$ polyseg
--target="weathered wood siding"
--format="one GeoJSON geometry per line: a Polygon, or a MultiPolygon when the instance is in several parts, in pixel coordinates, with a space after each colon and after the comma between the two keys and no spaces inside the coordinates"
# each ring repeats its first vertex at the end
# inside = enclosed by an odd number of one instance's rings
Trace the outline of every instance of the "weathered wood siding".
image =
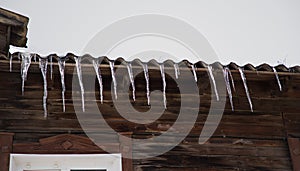
{"type": "MultiPolygon", "coordinates": [[[[278,73],[283,87],[283,92],[279,91],[275,77],[272,72],[254,71],[245,71],[254,109],[253,114],[250,110],[241,79],[238,71],[232,71],[237,91],[233,93],[233,99],[235,111],[231,111],[228,99],[222,120],[216,131],[206,144],[198,145],[198,138],[208,114],[212,99],[210,82],[206,70],[200,69],[197,70],[200,101],[199,109],[190,108],[189,111],[200,110],[196,123],[190,133],[183,142],[170,151],[162,155],[148,159],[134,160],[134,170],[141,170],[229,170],[292,170],[292,165],[287,138],[289,137],[300,138],[300,74],[290,73],[278,73]]],[[[72,97],[72,76],[74,69],[74,65],[67,65],[66,74],[66,112],[62,112],[61,85],[57,64],[53,64],[53,79],[50,81],[50,72],[48,72],[48,98],[47,102],[48,118],[44,119],[42,102],[43,90],[43,80],[37,63],[32,63],[25,86],[25,92],[22,96],[21,87],[20,64],[17,60],[13,62],[13,70],[9,73],[9,62],[5,60],[0,60],[0,132],[8,132],[15,133],[14,143],[36,142],[40,139],[60,134],[84,134],[75,114],[72,97]]],[[[166,130],[176,121],[178,115],[180,100],[178,87],[169,75],[167,77],[167,90],[168,108],[160,118],[153,123],[144,125],[129,122],[122,118],[114,108],[111,98],[111,79],[109,66],[103,65],[102,70],[104,85],[104,104],[99,104],[99,108],[110,126],[119,132],[132,132],[133,138],[147,138],[157,135],[166,130]]],[[[135,79],[137,95],[137,101],[132,104],[137,110],[144,111],[148,109],[145,93],[145,82],[143,73],[140,73],[135,79]]],[[[159,68],[150,70],[150,90],[162,90],[159,68]]],[[[144,151],[151,150],[156,144],[150,143],[144,151]]],[[[124,67],[124,76],[117,76],[118,79],[124,79],[127,75],[127,71],[124,67]]],[[[99,100],[98,84],[96,84],[95,96],[99,100]]],[[[181,96],[187,98],[193,95],[192,91],[181,96]]],[[[182,71],[180,77],[184,78],[186,71],[182,71]]],[[[153,100],[153,104],[162,102],[153,100]]],[[[166,66],[166,70],[174,68],[166,66]]],[[[81,102],[73,102],[79,105],[81,102]]],[[[90,102],[86,101],[87,107],[90,102]]],[[[120,86],[123,82],[119,80],[120,86]]]]}
{"type": "Polygon", "coordinates": [[[0,53],[1,55],[5,55],[5,57],[8,53],[10,40],[9,41],[10,37],[10,33],[9,30],[11,30],[7,27],[11,27],[0,23],[0,53]]]}
{"type": "MultiPolygon", "coordinates": [[[[26,35],[27,35],[28,28],[27,27],[29,20],[29,18],[25,16],[7,10],[0,7],[0,25],[6,27],[8,26],[11,27],[9,33],[9,40],[7,40],[8,45],[11,45],[19,47],[26,47],[27,39],[26,35]]],[[[6,34],[0,33],[0,35],[4,35],[6,34]]],[[[8,51],[7,51],[5,55],[6,55],[8,51]]]]}

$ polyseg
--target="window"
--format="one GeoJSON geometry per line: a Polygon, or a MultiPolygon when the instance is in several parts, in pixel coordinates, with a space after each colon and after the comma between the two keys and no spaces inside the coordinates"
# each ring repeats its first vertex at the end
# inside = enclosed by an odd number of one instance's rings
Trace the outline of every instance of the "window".
{"type": "Polygon", "coordinates": [[[50,170],[23,170],[26,171],[62,171],[59,169],[53,169],[55,170],[52,169],[50,170]]]}
{"type": "Polygon", "coordinates": [[[79,154],[81,155],[73,154],[67,155],[33,154],[11,154],[10,161],[10,171],[121,171],[122,166],[121,165],[121,154],[79,154]]]}

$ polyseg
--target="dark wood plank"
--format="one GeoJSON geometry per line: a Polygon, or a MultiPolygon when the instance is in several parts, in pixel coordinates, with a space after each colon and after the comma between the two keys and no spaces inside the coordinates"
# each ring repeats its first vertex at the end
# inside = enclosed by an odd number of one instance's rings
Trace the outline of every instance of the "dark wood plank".
{"type": "Polygon", "coordinates": [[[293,165],[293,170],[295,171],[299,171],[300,169],[300,139],[298,138],[288,138],[288,141],[290,153],[293,165]]]}
{"type": "Polygon", "coordinates": [[[0,132],[0,171],[7,171],[9,170],[10,154],[12,152],[13,148],[13,138],[14,134],[12,133],[10,133],[0,132]]]}

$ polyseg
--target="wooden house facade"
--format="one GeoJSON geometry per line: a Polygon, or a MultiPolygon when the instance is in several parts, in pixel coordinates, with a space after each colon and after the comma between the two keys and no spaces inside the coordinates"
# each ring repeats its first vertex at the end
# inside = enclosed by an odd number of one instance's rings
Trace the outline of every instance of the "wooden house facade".
{"type": "MultiPolygon", "coordinates": [[[[236,90],[232,92],[233,97],[234,111],[232,111],[227,93],[225,98],[226,103],[222,119],[213,135],[203,144],[198,143],[199,136],[207,118],[211,107],[215,100],[208,73],[203,62],[195,63],[200,101],[199,108],[191,108],[190,111],[198,111],[197,119],[187,137],[171,150],[159,156],[142,159],[123,159],[123,170],[294,170],[299,170],[299,147],[300,119],[299,115],[300,107],[300,80],[299,67],[286,68],[283,64],[275,67],[278,72],[278,77],[282,87],[282,91],[279,90],[278,83],[271,66],[265,64],[257,67],[250,65],[243,66],[253,106],[253,112],[251,112],[241,77],[236,64],[232,63],[228,66],[232,74],[236,90]]],[[[72,98],[72,86],[73,76],[76,70],[74,59],[78,57],[71,54],[66,55],[68,60],[65,70],[65,83],[66,87],[65,98],[66,112],[62,112],[61,79],[57,62],[60,58],[52,54],[52,78],[51,80],[50,63],[47,74],[48,89],[47,108],[47,118],[44,117],[43,100],[43,79],[39,65],[33,58],[25,85],[23,96],[21,90],[22,80],[20,75],[21,63],[18,59],[19,54],[12,54],[12,72],[9,68],[9,60],[4,58],[0,60],[1,98],[0,114],[1,146],[1,169],[7,171],[10,153],[39,154],[86,154],[105,153],[110,149],[101,149],[87,136],[80,123],[74,106],[82,104],[72,98]]],[[[95,92],[85,92],[85,94],[94,93],[98,106],[105,120],[116,133],[112,135],[101,134],[105,139],[118,141],[108,142],[106,147],[125,155],[136,155],[135,148],[130,142],[122,140],[121,134],[135,139],[144,139],[159,136],[170,128],[176,121],[180,109],[180,99],[194,96],[192,91],[185,94],[180,94],[173,75],[166,75],[167,91],[167,107],[156,122],[145,124],[136,124],[125,119],[119,114],[114,105],[111,71],[108,62],[104,60],[100,65],[103,82],[103,104],[100,103],[99,92],[99,85],[95,83],[95,92]]],[[[145,112],[149,109],[146,96],[145,80],[142,67],[132,61],[133,72],[140,72],[135,76],[136,94],[136,101],[131,100],[131,105],[137,110],[145,112]]],[[[160,72],[160,68],[156,66],[154,61],[149,61],[150,91],[158,90],[162,91],[162,82],[160,72]]],[[[123,59],[119,58],[115,62],[115,69],[121,69],[123,74],[115,76],[120,89],[128,78],[126,66],[122,65],[123,59]]],[[[180,77],[184,80],[192,70],[181,70],[180,77]]],[[[154,150],[156,144],[150,143],[144,146],[146,151],[154,150]]],[[[215,63],[214,75],[223,74],[216,68],[223,65],[215,63]]],[[[164,65],[166,70],[175,70],[167,61],[164,65]]],[[[151,101],[152,107],[163,102],[159,99],[151,101]]],[[[85,104],[87,107],[91,103],[86,98],[85,104]]],[[[169,137],[165,143],[171,142],[173,137],[169,137]]],[[[128,91],[132,98],[132,86],[128,91]]],[[[92,69],[92,64],[84,66],[92,69]]],[[[87,73],[83,77],[95,73],[87,73]]],[[[106,132],[106,128],[103,128],[102,132],[106,132]]]]}

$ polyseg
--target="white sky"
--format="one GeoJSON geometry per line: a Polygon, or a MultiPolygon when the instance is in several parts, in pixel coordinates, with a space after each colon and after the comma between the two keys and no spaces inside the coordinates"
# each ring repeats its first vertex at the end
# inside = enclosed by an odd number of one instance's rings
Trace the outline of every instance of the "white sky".
{"type": "MultiPolygon", "coordinates": [[[[26,0],[22,1],[14,0],[0,0],[0,6],[2,7],[30,17],[28,37],[28,49],[17,49],[20,50],[33,52],[45,55],[51,53],[56,53],[60,55],[65,55],[68,51],[78,55],[85,54],[84,50],[89,41],[100,31],[107,26],[121,19],[126,17],[144,14],[158,14],[172,16],[188,23],[199,31],[210,43],[216,52],[220,61],[224,64],[234,61],[241,65],[248,63],[257,65],[265,62],[274,65],[285,59],[288,66],[300,64],[300,0],[226,0],[194,1],[190,0],[174,2],[174,0],[153,0],[149,1],[141,0],[131,0],[123,1],[109,0],[111,1],[91,0],[86,1],[80,0],[26,0]]],[[[124,43],[111,54],[110,58],[114,58],[120,55],[125,58],[138,53],[140,49],[135,49],[136,51],[132,52],[133,47],[138,46],[140,41],[146,41],[151,43],[145,44],[155,50],[157,43],[161,42],[159,50],[164,50],[181,59],[188,58],[185,54],[182,49],[174,45],[170,48],[173,42],[146,37],[142,40],[137,39],[124,43]]]]}

